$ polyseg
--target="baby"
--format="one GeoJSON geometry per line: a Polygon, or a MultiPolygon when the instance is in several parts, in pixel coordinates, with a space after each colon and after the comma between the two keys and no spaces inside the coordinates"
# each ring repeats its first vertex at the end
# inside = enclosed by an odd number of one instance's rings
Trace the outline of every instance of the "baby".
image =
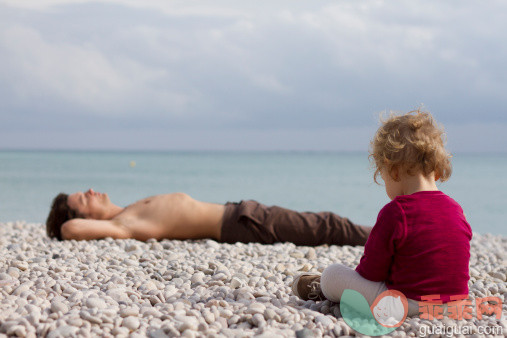
{"type": "Polygon", "coordinates": [[[398,290],[408,298],[408,315],[412,316],[418,313],[418,303],[422,296],[438,295],[443,303],[449,302],[451,296],[468,296],[470,245],[472,231],[459,204],[437,188],[436,181],[446,181],[451,175],[450,156],[444,147],[443,132],[430,114],[418,110],[399,116],[393,114],[380,126],[371,142],[370,158],[375,166],[374,181],[380,175],[385,184],[386,193],[392,201],[383,207],[365,245],[364,254],[355,270],[340,264],[334,264],[326,268],[321,275],[304,274],[295,278],[292,288],[294,294],[305,300],[328,300],[339,302],[344,289],[352,289],[362,294],[371,306],[375,299],[385,290],[398,290]]]}

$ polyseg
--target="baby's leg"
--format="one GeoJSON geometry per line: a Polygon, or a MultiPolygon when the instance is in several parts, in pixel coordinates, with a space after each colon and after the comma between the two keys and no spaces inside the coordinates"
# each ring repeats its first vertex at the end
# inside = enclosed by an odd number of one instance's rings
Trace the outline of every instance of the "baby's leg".
{"type": "MultiPolygon", "coordinates": [[[[370,307],[378,296],[383,292],[388,290],[384,282],[376,282],[365,279],[358,273],[355,270],[341,264],[332,264],[323,271],[320,282],[321,290],[324,296],[328,299],[334,302],[339,302],[345,289],[351,289],[360,293],[366,300],[370,307]]],[[[419,312],[418,302],[416,300],[408,299],[408,316],[416,316],[419,312]]]]}
{"type": "Polygon", "coordinates": [[[378,295],[387,289],[387,288],[384,282],[374,282],[364,278],[354,270],[342,264],[333,264],[325,269],[322,274],[320,283],[322,292],[326,298],[334,302],[339,302],[341,298],[342,294],[345,289],[352,289],[364,296],[370,307],[378,295]]]}

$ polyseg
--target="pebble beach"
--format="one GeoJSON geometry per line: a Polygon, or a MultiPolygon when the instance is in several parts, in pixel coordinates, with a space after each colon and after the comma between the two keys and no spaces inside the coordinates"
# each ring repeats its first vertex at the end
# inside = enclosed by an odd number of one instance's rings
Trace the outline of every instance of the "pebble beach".
{"type": "MultiPolygon", "coordinates": [[[[39,337],[172,337],[176,336],[191,337],[327,337],[360,335],[346,324],[340,313],[339,303],[303,301],[292,295],[290,286],[295,276],[304,271],[320,272],[329,265],[337,262],[353,267],[357,266],[364,247],[336,246],[307,247],[286,243],[270,245],[236,243],[231,245],[208,240],[181,241],[171,240],[141,242],[133,240],[58,241],[47,238],[43,224],[20,222],[0,223],[0,336],[39,337]]],[[[478,318],[474,311],[473,319],[458,321],[447,318],[431,321],[409,316],[402,325],[388,336],[421,336],[436,327],[443,327],[454,336],[459,336],[459,329],[466,327],[466,336],[476,337],[507,334],[506,276],[507,272],[507,236],[474,234],[471,245],[470,278],[470,298],[494,296],[502,300],[502,318],[498,319],[493,315],[478,318]]],[[[437,333],[435,337],[446,335],[437,333]]]]}

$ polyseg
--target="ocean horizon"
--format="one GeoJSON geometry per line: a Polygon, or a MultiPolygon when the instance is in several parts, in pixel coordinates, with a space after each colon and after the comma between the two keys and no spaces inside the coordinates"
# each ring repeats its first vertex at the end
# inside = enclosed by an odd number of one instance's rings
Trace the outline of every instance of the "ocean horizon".
{"type": "MultiPolygon", "coordinates": [[[[294,151],[172,151],[84,150],[0,150],[0,222],[23,220],[29,222],[44,223],[53,197],[60,192],[70,193],[91,188],[101,192],[107,192],[114,203],[124,206],[151,195],[175,192],[184,192],[199,200],[217,203],[253,199],[268,205],[276,205],[300,211],[332,211],[359,224],[374,225],[379,210],[389,201],[383,186],[373,183],[373,173],[366,152],[294,151]]],[[[506,235],[504,222],[507,216],[507,180],[503,175],[507,170],[507,153],[454,153],[453,158],[453,173],[449,181],[439,184],[439,189],[460,203],[474,232],[506,235]]]]}

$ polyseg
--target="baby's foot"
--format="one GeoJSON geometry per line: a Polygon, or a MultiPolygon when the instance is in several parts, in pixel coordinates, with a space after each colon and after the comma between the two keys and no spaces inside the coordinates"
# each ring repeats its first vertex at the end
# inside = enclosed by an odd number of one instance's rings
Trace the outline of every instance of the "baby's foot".
{"type": "Polygon", "coordinates": [[[301,274],[294,279],[292,286],[292,290],[295,295],[304,300],[312,300],[316,301],[325,300],[325,298],[321,290],[320,285],[320,275],[312,274],[301,274]]]}

